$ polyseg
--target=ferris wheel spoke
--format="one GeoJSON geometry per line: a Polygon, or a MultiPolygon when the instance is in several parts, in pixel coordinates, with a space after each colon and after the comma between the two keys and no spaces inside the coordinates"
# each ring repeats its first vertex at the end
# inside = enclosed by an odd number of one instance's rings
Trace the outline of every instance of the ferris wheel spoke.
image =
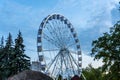
{"type": "Polygon", "coordinates": [[[57,65],[59,58],[57,58],[55,63],[51,74],[53,74],[55,70],[57,67],[57,65]]]}
{"type": "Polygon", "coordinates": [[[71,67],[72,67],[73,71],[74,74],[75,72],[74,68],[76,68],[74,66],[71,58],[70,55],[68,55],[71,67]]]}
{"type": "Polygon", "coordinates": [[[63,61],[65,65],[66,69],[66,71],[69,75],[69,71],[68,70],[70,67],[68,63],[69,60],[65,60],[68,58],[65,59],[65,57],[63,57],[63,61]]]}
{"type": "Polygon", "coordinates": [[[58,38],[56,36],[56,31],[57,31],[54,27],[52,23],[51,25],[50,21],[48,24],[50,25],[47,27],[47,29],[53,38],[54,39],[58,38]]]}
{"type": "Polygon", "coordinates": [[[64,24],[64,22],[62,22],[62,26],[63,24],[64,26],[63,28],[64,28],[63,31],[65,32],[63,32],[65,36],[63,37],[66,38],[66,41],[68,41],[67,38],[69,37],[71,33],[70,32],[69,28],[68,28],[67,24],[65,25],[64,24]],[[66,34],[65,35],[65,33],[66,33],[66,34]]]}
{"type": "Polygon", "coordinates": [[[54,71],[54,75],[59,74],[60,73],[60,69],[62,68],[60,68],[61,64],[60,66],[61,61],[60,60],[60,56],[59,56],[57,65],[56,66],[54,71]]]}
{"type": "Polygon", "coordinates": [[[71,42],[74,42],[71,34],[69,33],[71,32],[66,33],[67,35],[65,37],[65,45],[68,46],[69,46],[71,42]]]}
{"type": "Polygon", "coordinates": [[[66,40],[66,38],[68,34],[68,29],[66,29],[66,25],[63,25],[63,22],[58,21],[60,22],[57,23],[62,25],[59,25],[59,30],[61,38],[65,46],[66,40]],[[62,27],[61,28],[61,26],[62,26],[62,27]]]}
{"type": "Polygon", "coordinates": [[[58,42],[61,47],[62,42],[58,34],[59,30],[58,30],[54,27],[54,24],[52,24],[49,22],[49,26],[50,26],[50,28],[47,27],[47,28],[50,34],[50,33],[54,40],[56,40],[56,42],[58,42]],[[52,28],[50,29],[50,28],[52,28]]]}
{"type": "MultiPolygon", "coordinates": [[[[63,47],[65,44],[64,45],[65,38],[63,38],[63,31],[62,33],[63,27],[62,29],[61,25],[57,25],[58,33],[61,40],[62,42],[63,47]]],[[[56,24],[61,24],[58,22],[61,22],[56,20],[56,24]]]]}
{"type": "Polygon", "coordinates": [[[57,44],[60,44],[53,39],[48,36],[44,33],[43,34],[43,38],[47,40],[49,42],[54,45],[58,48],[59,48],[59,45],[57,44]]]}
{"type": "Polygon", "coordinates": [[[61,45],[61,48],[64,44],[63,41],[64,41],[61,34],[62,34],[61,28],[60,30],[58,23],[57,25],[57,20],[53,22],[55,23],[52,25],[56,26],[54,27],[56,36],[58,40],[61,45]]]}
{"type": "MultiPolygon", "coordinates": [[[[67,25],[64,25],[62,21],[61,23],[63,24],[61,25],[57,25],[59,26],[55,25],[56,26],[57,26],[58,31],[56,32],[60,35],[57,35],[61,38],[59,39],[62,40],[62,46],[66,46],[64,45],[68,44],[69,40],[69,38],[67,39],[68,36],[70,36],[70,32],[68,28],[67,29],[67,25]],[[62,26],[62,27],[61,28],[61,26],[62,26]]],[[[56,24],[60,24],[60,22],[58,21],[56,21],[56,24]]]]}
{"type": "Polygon", "coordinates": [[[78,64],[77,64],[75,59],[74,58],[71,54],[70,52],[70,56],[73,62],[78,66],[78,64]]]}
{"type": "Polygon", "coordinates": [[[44,51],[42,52],[54,51],[58,51],[60,49],[52,49],[48,50],[46,49],[41,51],[44,51]]]}
{"type": "Polygon", "coordinates": [[[48,71],[57,58],[58,56],[59,58],[59,54],[57,54],[54,59],[50,62],[46,71],[47,73],[48,71]]]}
{"type": "Polygon", "coordinates": [[[77,52],[76,52],[72,50],[70,50],[71,53],[77,55],[77,52]]]}
{"type": "MultiPolygon", "coordinates": [[[[49,31],[50,35],[48,36],[53,37],[51,38],[55,40],[53,41],[57,43],[56,44],[60,46],[60,44],[58,40],[57,38],[56,40],[56,36],[53,34],[55,34],[53,30],[52,33],[47,26],[47,30],[49,31]]],[[[50,24],[50,26],[51,26],[51,25],[50,24]]]]}
{"type": "Polygon", "coordinates": [[[68,68],[65,60],[63,56],[63,61],[65,65],[66,68],[68,68]]]}
{"type": "Polygon", "coordinates": [[[70,44],[66,47],[68,48],[76,45],[76,43],[72,43],[74,44],[70,44]]]}
{"type": "Polygon", "coordinates": [[[62,37],[65,45],[68,44],[69,40],[67,39],[70,34],[70,32],[67,26],[67,25],[64,24],[64,22],[60,22],[63,24],[60,26],[63,26],[61,30],[62,30],[61,33],[62,31],[61,35],[62,33],[62,37]]]}
{"type": "Polygon", "coordinates": [[[47,32],[48,32],[48,36],[52,38],[52,40],[53,38],[56,43],[55,39],[56,37],[55,38],[53,31],[54,33],[53,28],[50,24],[49,21],[46,27],[46,29],[49,30],[45,33],[47,34],[47,32]]]}
{"type": "Polygon", "coordinates": [[[68,42],[70,40],[67,40],[68,35],[70,34],[69,30],[65,24],[62,23],[64,22],[56,21],[56,24],[62,24],[57,26],[58,27],[57,30],[58,28],[58,33],[64,47],[68,42]]]}

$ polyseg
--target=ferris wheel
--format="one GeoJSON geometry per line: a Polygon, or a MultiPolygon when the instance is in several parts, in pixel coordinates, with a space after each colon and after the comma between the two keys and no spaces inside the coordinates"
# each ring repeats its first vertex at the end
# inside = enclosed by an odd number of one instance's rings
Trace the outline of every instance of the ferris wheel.
{"type": "Polygon", "coordinates": [[[58,14],[51,14],[53,15],[49,15],[45,18],[43,20],[40,25],[38,32],[37,39],[37,48],[38,56],[40,64],[40,71],[46,74],[47,74],[53,78],[58,78],[59,75],[63,76],[62,77],[67,79],[76,75],[80,76],[82,71],[82,58],[80,46],[78,36],[77,38],[77,33],[76,33],[74,28],[72,24],[69,21],[69,20],[62,15],[58,14]]]}

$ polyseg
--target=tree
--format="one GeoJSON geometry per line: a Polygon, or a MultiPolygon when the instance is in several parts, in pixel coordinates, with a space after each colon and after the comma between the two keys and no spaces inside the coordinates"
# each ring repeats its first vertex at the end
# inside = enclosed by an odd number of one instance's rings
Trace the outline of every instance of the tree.
{"type": "Polygon", "coordinates": [[[82,73],[85,75],[86,80],[107,80],[105,79],[104,78],[104,73],[102,71],[101,67],[97,68],[93,68],[91,64],[89,64],[89,66],[83,69],[82,73]]]}
{"type": "Polygon", "coordinates": [[[15,74],[22,71],[29,69],[30,69],[30,57],[29,57],[24,53],[25,49],[24,50],[25,45],[23,44],[23,40],[21,32],[19,30],[19,33],[16,39],[15,40],[15,44],[14,53],[15,51],[13,63],[16,63],[12,66],[15,66],[14,70],[15,68],[15,74]]]}
{"type": "Polygon", "coordinates": [[[0,44],[0,49],[4,47],[4,37],[2,36],[0,44]]]}
{"type": "MultiPolygon", "coordinates": [[[[3,36],[2,36],[0,44],[0,62],[2,60],[3,54],[4,43],[4,39],[3,36]]],[[[1,63],[0,65],[1,67],[1,63]]]]}
{"type": "Polygon", "coordinates": [[[4,47],[4,42],[3,38],[1,39],[0,54],[0,80],[4,80],[13,75],[17,74],[17,73],[25,70],[30,69],[30,57],[27,56],[24,52],[25,50],[24,49],[25,45],[23,44],[23,40],[21,32],[19,30],[19,33],[16,39],[15,40],[15,46],[13,43],[12,36],[9,32],[8,38],[7,38],[5,46],[4,47]]]}
{"type": "Polygon", "coordinates": [[[107,79],[110,80],[120,80],[120,23],[119,21],[114,25],[115,26],[111,28],[109,33],[107,33],[107,32],[103,34],[103,36],[98,38],[97,40],[93,41],[92,46],[93,46],[91,55],[96,57],[94,58],[95,60],[98,59],[102,59],[102,61],[104,64],[102,67],[102,71],[107,72],[108,74],[107,79]]]}
{"type": "MultiPolygon", "coordinates": [[[[2,78],[4,80],[8,77],[10,76],[11,70],[11,57],[12,55],[10,54],[13,54],[13,43],[11,34],[9,33],[8,37],[6,41],[6,45],[2,48],[1,57],[1,62],[0,60],[1,64],[1,68],[0,66],[1,70],[2,78]]],[[[2,40],[1,44],[3,42],[2,40]]]]}
{"type": "Polygon", "coordinates": [[[2,74],[2,69],[3,71],[2,67],[3,63],[2,64],[3,56],[4,56],[3,53],[4,44],[4,40],[3,36],[2,36],[0,44],[0,80],[1,80],[3,75],[2,74]]]}

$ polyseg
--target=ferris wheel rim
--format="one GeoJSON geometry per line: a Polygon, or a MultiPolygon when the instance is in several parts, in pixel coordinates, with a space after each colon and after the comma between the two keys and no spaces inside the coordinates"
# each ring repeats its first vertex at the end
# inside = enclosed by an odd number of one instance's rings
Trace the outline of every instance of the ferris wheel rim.
{"type": "MultiPolygon", "coordinates": [[[[39,29],[43,28],[41,29],[45,28],[45,26],[50,17],[55,16],[53,15],[58,15],[64,18],[64,20],[67,20],[71,27],[72,29],[73,27],[73,26],[68,19],[63,16],[64,15],[56,14],[52,14],[50,15],[49,15],[45,18],[43,20],[41,24],[40,25],[39,29]]],[[[81,50],[79,46],[78,55],[81,55],[81,50]]],[[[81,66],[82,69],[82,62],[80,62],[81,66]]],[[[37,40],[37,46],[38,46],[38,42],[39,43],[37,40]]],[[[80,61],[82,61],[81,59],[80,61]]],[[[39,33],[38,34],[39,36],[39,33]]],[[[41,33],[41,35],[42,35],[42,34],[41,33]]],[[[38,37],[38,36],[37,35],[37,37],[38,37]]],[[[77,37],[77,39],[78,39],[78,38],[77,37]]],[[[79,42],[78,43],[79,45],[79,42]]],[[[39,51],[38,52],[39,54],[39,51]]],[[[42,52],[42,51],[41,50],[41,52],[42,52]]],[[[81,57],[82,59],[82,56],[81,57]]],[[[37,47],[37,48],[38,48],[38,47],[37,47]]]]}

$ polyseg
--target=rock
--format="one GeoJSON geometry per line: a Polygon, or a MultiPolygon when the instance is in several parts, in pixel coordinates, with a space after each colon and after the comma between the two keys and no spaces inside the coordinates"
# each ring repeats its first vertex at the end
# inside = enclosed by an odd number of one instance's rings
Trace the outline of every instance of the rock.
{"type": "Polygon", "coordinates": [[[53,80],[53,79],[46,75],[42,73],[37,71],[27,70],[25,71],[24,71],[20,73],[18,73],[18,74],[8,78],[8,80],[53,80]]]}

